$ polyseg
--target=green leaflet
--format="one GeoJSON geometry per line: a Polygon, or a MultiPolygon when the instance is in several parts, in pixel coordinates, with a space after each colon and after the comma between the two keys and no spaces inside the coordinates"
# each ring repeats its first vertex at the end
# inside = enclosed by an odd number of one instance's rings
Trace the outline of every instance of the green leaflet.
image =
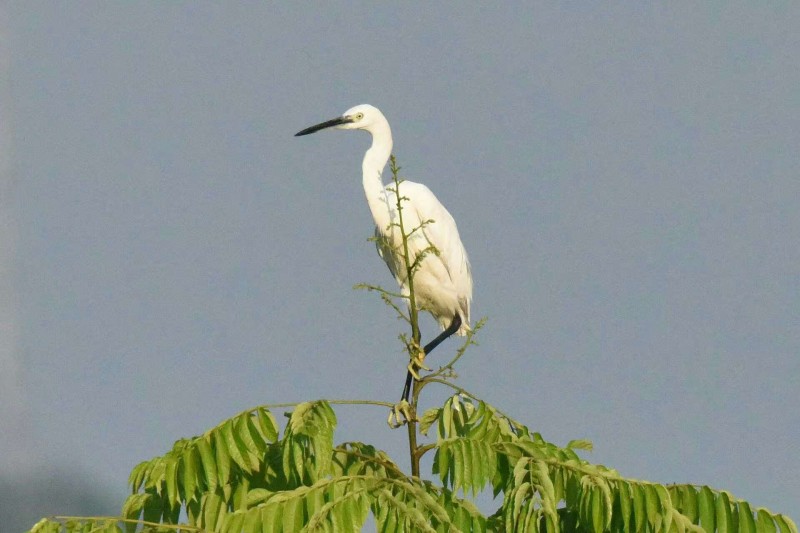
{"type": "Polygon", "coordinates": [[[441,408],[431,408],[424,413],[420,420],[419,425],[419,430],[422,435],[427,435],[430,428],[438,419],[442,410],[441,408]]]}
{"type": "Polygon", "coordinates": [[[277,424],[271,412],[264,408],[257,408],[255,411],[257,416],[260,432],[265,441],[271,443],[277,441],[279,435],[277,424]]]}
{"type": "Polygon", "coordinates": [[[200,483],[198,476],[199,458],[199,453],[196,447],[187,449],[183,452],[180,464],[181,468],[183,491],[183,497],[185,501],[197,498],[196,491],[200,483]]]}
{"type": "Polygon", "coordinates": [[[61,524],[62,523],[45,518],[38,522],[30,529],[30,533],[58,533],[61,529],[61,524]]]}
{"type": "Polygon", "coordinates": [[[648,523],[653,524],[656,522],[661,509],[659,496],[655,488],[652,484],[646,484],[644,487],[645,504],[646,518],[648,523]]]}
{"type": "Polygon", "coordinates": [[[733,523],[733,518],[729,500],[726,493],[722,492],[716,497],[715,504],[715,519],[718,531],[732,531],[733,523]]]}
{"type": "Polygon", "coordinates": [[[129,476],[129,484],[133,493],[137,492],[142,486],[144,482],[146,474],[146,470],[149,463],[148,461],[143,461],[134,467],[129,476]]]}
{"type": "Polygon", "coordinates": [[[738,508],[739,530],[740,533],[756,533],[756,523],[752,512],[748,503],[746,502],[739,502],[738,508]]]}
{"type": "Polygon", "coordinates": [[[757,530],[761,533],[776,533],[777,530],[775,522],[768,512],[764,509],[759,509],[757,512],[757,530]]]}
{"type": "Polygon", "coordinates": [[[631,515],[633,510],[632,506],[631,487],[627,482],[623,481],[616,482],[616,498],[617,504],[615,508],[616,511],[612,518],[616,520],[618,529],[624,531],[630,531],[631,525],[631,515]]]}
{"type": "Polygon", "coordinates": [[[302,527],[304,522],[303,517],[303,501],[298,499],[290,499],[284,502],[282,512],[283,521],[282,522],[282,527],[283,531],[299,531],[302,527]]]}
{"type": "Polygon", "coordinates": [[[591,528],[592,531],[601,532],[607,528],[611,521],[611,512],[612,514],[610,489],[606,481],[601,478],[587,475],[581,479],[582,493],[579,506],[579,519],[581,524],[585,527],[591,528]]]}
{"type": "Polygon", "coordinates": [[[567,444],[567,448],[572,449],[580,449],[590,451],[593,449],[593,444],[590,440],[586,439],[576,439],[571,441],[567,444]]]}
{"type": "Polygon", "coordinates": [[[201,500],[202,512],[199,525],[203,528],[211,531],[215,531],[227,512],[227,507],[224,498],[217,492],[211,492],[204,495],[201,500]]]}
{"type": "Polygon", "coordinates": [[[782,533],[789,533],[787,532],[797,533],[798,529],[794,522],[790,518],[786,516],[781,515],[777,515],[775,520],[781,532],[782,533]]]}
{"type": "MultiPolygon", "coordinates": [[[[137,494],[133,494],[128,497],[125,502],[122,509],[122,516],[127,519],[134,520],[138,519],[142,512],[146,502],[153,495],[146,493],[139,493],[137,494]]],[[[127,524],[126,527],[128,533],[132,533],[136,530],[136,526],[133,524],[127,524]]]]}
{"type": "Polygon", "coordinates": [[[225,443],[220,445],[226,448],[231,460],[240,468],[246,472],[251,472],[249,461],[246,460],[245,456],[247,452],[245,444],[241,440],[241,436],[235,427],[236,419],[232,419],[227,421],[223,426],[221,432],[221,438],[225,443]]]}
{"type": "Polygon", "coordinates": [[[716,527],[716,523],[715,498],[713,493],[709,487],[703,486],[698,494],[698,508],[700,524],[706,531],[714,531],[716,527]]]}
{"type": "Polygon", "coordinates": [[[699,498],[696,489],[688,484],[669,487],[669,492],[674,504],[675,508],[682,514],[692,523],[697,522],[699,514],[698,508],[699,506],[699,498]]]}
{"type": "Polygon", "coordinates": [[[601,493],[597,490],[592,490],[590,493],[590,498],[586,499],[590,502],[591,507],[589,511],[591,518],[591,522],[586,521],[591,524],[594,531],[600,533],[604,530],[606,510],[602,506],[601,493]]]}
{"type": "Polygon", "coordinates": [[[240,449],[250,471],[254,471],[258,469],[260,458],[266,449],[266,445],[256,429],[252,422],[250,413],[246,413],[239,416],[233,425],[232,430],[234,434],[236,442],[240,449]]]}
{"type": "Polygon", "coordinates": [[[178,487],[178,481],[177,477],[179,457],[171,456],[166,459],[165,477],[167,500],[171,506],[172,505],[178,504],[179,498],[177,487],[178,487]]]}
{"type": "Polygon", "coordinates": [[[666,488],[662,485],[653,484],[651,486],[655,492],[658,499],[658,511],[664,518],[662,523],[665,530],[669,530],[672,525],[672,523],[674,516],[671,498],[666,488]]]}

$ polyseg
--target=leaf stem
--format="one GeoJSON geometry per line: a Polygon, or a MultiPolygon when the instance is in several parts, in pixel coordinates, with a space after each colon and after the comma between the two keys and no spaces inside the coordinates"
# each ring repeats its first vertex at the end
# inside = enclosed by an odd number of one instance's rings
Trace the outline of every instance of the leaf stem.
{"type": "Polygon", "coordinates": [[[203,532],[201,528],[193,526],[181,524],[175,524],[161,523],[110,516],[91,516],[87,517],[81,516],[52,516],[50,520],[62,522],[76,521],[87,522],[94,522],[105,521],[131,524],[135,524],[163,529],[172,529],[176,531],[184,531],[203,532]]]}

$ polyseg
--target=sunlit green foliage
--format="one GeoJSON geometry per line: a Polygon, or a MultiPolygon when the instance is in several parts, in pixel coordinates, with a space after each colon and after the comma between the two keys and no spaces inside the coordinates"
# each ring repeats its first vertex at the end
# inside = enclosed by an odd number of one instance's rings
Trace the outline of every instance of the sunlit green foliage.
{"type": "Polygon", "coordinates": [[[139,520],[149,523],[144,530],[175,531],[182,510],[187,518],[179,530],[232,532],[359,531],[371,513],[379,531],[679,531],[718,531],[797,532],[791,519],[755,508],[723,491],[689,485],[664,485],[624,478],[615,471],[582,459],[574,448],[558,447],[479,400],[456,393],[440,407],[429,410],[423,417],[429,430],[437,429],[426,450],[435,454],[431,475],[438,483],[411,478],[405,474],[386,453],[358,441],[334,445],[335,413],[325,400],[299,404],[289,414],[282,435],[270,409],[262,406],[240,414],[199,436],[178,441],[168,453],[137,465],[130,475],[131,491],[121,513],[131,522],[124,523],[111,519],[41,521],[32,531],[135,531],[139,520]],[[489,517],[484,516],[468,497],[490,488],[497,494],[498,509],[489,517]]]}

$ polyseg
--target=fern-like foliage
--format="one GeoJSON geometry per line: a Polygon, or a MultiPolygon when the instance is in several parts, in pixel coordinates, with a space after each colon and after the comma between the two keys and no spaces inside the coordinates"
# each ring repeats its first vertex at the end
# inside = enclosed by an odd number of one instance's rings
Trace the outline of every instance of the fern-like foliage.
{"type": "Polygon", "coordinates": [[[330,403],[321,401],[298,404],[287,416],[282,438],[272,410],[263,406],[241,413],[199,436],[177,441],[168,453],[137,465],[130,474],[131,494],[125,502],[121,518],[58,518],[42,520],[30,530],[37,533],[76,532],[192,531],[227,532],[360,531],[370,513],[380,532],[472,532],[495,531],[518,532],[695,532],[765,532],[798,533],[793,521],[706,486],[666,485],[624,478],[614,470],[582,460],[577,451],[591,445],[578,439],[565,447],[556,446],[486,403],[463,395],[454,395],[440,407],[428,410],[419,421],[422,433],[437,432],[421,450],[434,453],[432,473],[438,483],[410,477],[384,452],[358,441],[333,446],[336,417],[330,403]],[[469,499],[490,486],[500,506],[487,518],[469,499]],[[177,524],[183,515],[188,523],[177,524]]]}
{"type": "Polygon", "coordinates": [[[351,442],[333,447],[333,433],[336,423],[335,414],[326,401],[299,404],[289,416],[282,439],[277,439],[278,429],[270,410],[263,407],[242,413],[200,436],[177,442],[167,454],[139,464],[129,476],[133,493],[125,502],[123,513],[131,522],[129,530],[135,529],[135,520],[175,524],[181,510],[185,510],[190,526],[206,531],[234,532],[247,531],[359,531],[371,512],[381,531],[485,531],[486,520],[472,503],[455,497],[450,491],[409,477],[383,452],[362,443],[351,442]]]}
{"type": "Polygon", "coordinates": [[[665,531],[721,531],[797,531],[796,526],[788,517],[774,514],[763,508],[753,511],[747,502],[734,498],[728,492],[687,485],[666,485],[624,478],[612,469],[590,463],[578,457],[575,448],[588,446],[585,441],[573,441],[573,447],[560,448],[512,421],[483,402],[454,396],[440,409],[427,413],[423,419],[428,426],[436,423],[439,431],[433,470],[449,489],[475,492],[490,482],[503,494],[503,503],[490,520],[491,529],[503,531],[592,531],[665,531]]]}

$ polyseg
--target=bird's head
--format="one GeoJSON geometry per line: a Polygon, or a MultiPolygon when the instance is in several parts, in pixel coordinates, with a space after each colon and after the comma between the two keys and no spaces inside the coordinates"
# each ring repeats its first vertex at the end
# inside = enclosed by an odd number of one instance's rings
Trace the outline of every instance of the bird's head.
{"type": "Polygon", "coordinates": [[[301,136],[310,134],[325,129],[332,127],[338,129],[362,129],[374,134],[375,128],[388,124],[380,110],[368,104],[361,104],[349,109],[341,116],[318,124],[305,129],[295,134],[295,136],[301,136]]]}

